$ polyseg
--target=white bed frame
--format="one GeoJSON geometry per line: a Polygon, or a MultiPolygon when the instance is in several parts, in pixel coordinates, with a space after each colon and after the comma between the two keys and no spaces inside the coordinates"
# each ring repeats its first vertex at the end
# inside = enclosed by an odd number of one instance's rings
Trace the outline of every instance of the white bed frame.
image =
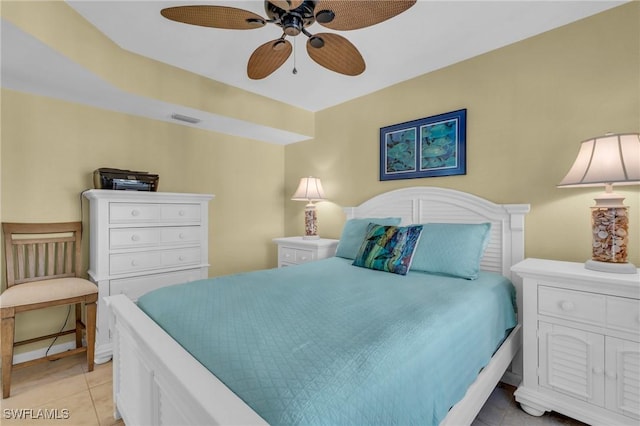
{"type": "MultiPolygon", "coordinates": [[[[264,420],[188,353],[124,295],[116,295],[106,299],[111,314],[110,330],[114,344],[113,363],[113,375],[114,417],[123,419],[127,425],[165,425],[266,424],[264,420]]],[[[469,223],[492,222],[491,240],[481,264],[482,269],[500,273],[512,280],[518,290],[519,322],[521,309],[521,281],[509,268],[524,258],[524,217],[531,207],[523,204],[507,204],[499,205],[473,195],[449,189],[429,187],[413,187],[389,192],[377,196],[356,207],[344,209],[348,218],[379,217],[401,217],[403,224],[432,222],[469,223]]],[[[513,374],[520,375],[521,369],[514,358],[521,347],[521,328],[520,323],[495,353],[489,365],[482,370],[461,401],[453,407],[440,425],[463,425],[471,423],[513,360],[513,374]]]]}

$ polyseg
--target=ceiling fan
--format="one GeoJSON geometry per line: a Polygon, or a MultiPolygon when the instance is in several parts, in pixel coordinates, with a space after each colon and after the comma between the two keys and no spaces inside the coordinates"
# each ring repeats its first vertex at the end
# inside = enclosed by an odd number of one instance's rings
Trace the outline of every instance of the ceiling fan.
{"type": "Polygon", "coordinates": [[[309,56],[318,64],[332,71],[351,76],[360,75],[365,69],[365,62],[357,48],[344,37],[331,32],[312,34],[306,28],[316,22],[327,28],[340,31],[359,29],[380,23],[405,11],[415,4],[415,0],[265,0],[264,5],[268,20],[250,11],[227,6],[197,5],[169,7],[161,10],[162,16],[173,21],[200,26],[224,29],[238,29],[242,30],[260,28],[271,22],[283,29],[282,37],[264,43],[255,50],[249,59],[247,66],[248,77],[252,79],[263,79],[279,68],[288,58],[293,50],[292,45],[285,37],[289,36],[294,37],[302,33],[308,37],[306,47],[309,56]]]}

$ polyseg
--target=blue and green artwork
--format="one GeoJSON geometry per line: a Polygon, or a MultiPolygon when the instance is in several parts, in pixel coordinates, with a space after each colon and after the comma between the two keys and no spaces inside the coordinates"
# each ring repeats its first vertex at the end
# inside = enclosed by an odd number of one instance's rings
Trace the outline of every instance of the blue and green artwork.
{"type": "Polygon", "coordinates": [[[380,180],[404,179],[442,176],[461,175],[466,174],[466,109],[459,110],[380,128],[380,180]]]}
{"type": "Polygon", "coordinates": [[[412,171],[416,171],[416,128],[397,131],[387,133],[386,138],[385,150],[386,154],[386,172],[391,173],[412,171]]]}
{"type": "Polygon", "coordinates": [[[456,167],[458,162],[457,149],[457,120],[448,120],[448,121],[422,126],[420,129],[420,150],[421,154],[420,161],[420,170],[436,169],[441,168],[451,168],[456,167]]]}

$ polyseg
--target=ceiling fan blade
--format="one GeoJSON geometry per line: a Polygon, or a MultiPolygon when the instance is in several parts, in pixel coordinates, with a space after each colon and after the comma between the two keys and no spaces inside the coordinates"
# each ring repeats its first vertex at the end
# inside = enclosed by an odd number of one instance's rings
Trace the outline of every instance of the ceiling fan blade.
{"type": "Polygon", "coordinates": [[[270,75],[282,65],[288,58],[292,51],[292,45],[288,40],[280,38],[263,44],[254,51],[249,59],[247,66],[247,73],[248,77],[255,80],[262,79],[270,75]]]}
{"type": "Polygon", "coordinates": [[[300,6],[303,2],[303,0],[271,0],[268,2],[284,10],[288,11],[294,9],[295,9],[300,6]]]}
{"type": "Polygon", "coordinates": [[[265,19],[259,15],[249,11],[232,7],[201,5],[193,5],[191,6],[181,6],[166,8],[161,10],[161,14],[166,18],[175,21],[183,23],[207,27],[211,27],[223,29],[249,29],[260,28],[266,24],[265,19]]]}
{"type": "Polygon", "coordinates": [[[316,20],[319,24],[331,29],[338,30],[351,30],[358,29],[377,24],[389,19],[407,10],[415,4],[417,0],[362,0],[358,1],[340,0],[319,0],[315,7],[315,14],[316,20]]]}
{"type": "Polygon", "coordinates": [[[345,38],[337,34],[331,33],[322,33],[315,35],[308,39],[307,44],[307,51],[310,57],[317,63],[322,66],[335,72],[351,76],[360,75],[365,69],[366,65],[360,53],[354,45],[345,38]],[[314,47],[314,46],[323,45],[320,47],[314,47]]]}

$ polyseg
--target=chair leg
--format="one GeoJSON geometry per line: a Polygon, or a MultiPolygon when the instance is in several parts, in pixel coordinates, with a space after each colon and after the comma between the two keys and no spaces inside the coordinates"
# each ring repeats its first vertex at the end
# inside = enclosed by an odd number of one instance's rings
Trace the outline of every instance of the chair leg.
{"type": "Polygon", "coordinates": [[[96,302],[95,302],[85,304],[86,310],[86,322],[87,344],[87,357],[88,371],[93,371],[94,367],[95,342],[96,328],[96,302]]]}
{"type": "Polygon", "coordinates": [[[82,331],[83,327],[82,320],[82,316],[81,303],[75,303],[75,332],[76,348],[82,348],[82,338],[83,334],[82,331]]]}
{"type": "Polygon", "coordinates": [[[0,334],[2,339],[1,347],[2,369],[2,399],[10,397],[10,389],[13,360],[14,327],[15,321],[14,317],[1,318],[0,334]]]}

